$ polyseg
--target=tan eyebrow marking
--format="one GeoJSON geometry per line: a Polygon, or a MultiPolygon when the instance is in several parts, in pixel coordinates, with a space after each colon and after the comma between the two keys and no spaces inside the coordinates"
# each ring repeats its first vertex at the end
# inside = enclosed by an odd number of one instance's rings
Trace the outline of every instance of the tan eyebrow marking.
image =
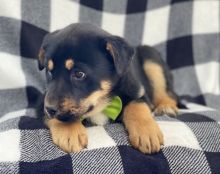
{"type": "Polygon", "coordinates": [[[114,51],[113,47],[111,43],[107,43],[106,48],[108,50],[112,57],[115,57],[114,51]]]}
{"type": "Polygon", "coordinates": [[[49,59],[47,67],[49,68],[47,69],[51,71],[52,69],[53,71],[54,65],[54,64],[52,60],[50,59],[49,59]]]}
{"type": "Polygon", "coordinates": [[[66,69],[71,70],[73,68],[74,64],[74,62],[72,58],[68,58],[65,62],[65,65],[66,69]]]}

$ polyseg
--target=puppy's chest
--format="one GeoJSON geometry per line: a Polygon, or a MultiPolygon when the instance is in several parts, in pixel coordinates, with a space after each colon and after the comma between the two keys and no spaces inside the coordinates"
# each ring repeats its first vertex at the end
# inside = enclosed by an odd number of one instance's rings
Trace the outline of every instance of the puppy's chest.
{"type": "Polygon", "coordinates": [[[89,119],[93,125],[94,124],[100,126],[102,126],[108,123],[110,120],[104,113],[101,112],[95,115],[90,117],[89,119]]]}

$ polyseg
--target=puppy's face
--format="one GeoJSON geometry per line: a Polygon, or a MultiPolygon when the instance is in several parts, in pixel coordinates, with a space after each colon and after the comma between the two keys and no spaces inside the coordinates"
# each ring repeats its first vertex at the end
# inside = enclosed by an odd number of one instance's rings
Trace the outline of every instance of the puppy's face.
{"type": "Polygon", "coordinates": [[[78,119],[82,116],[92,116],[102,111],[111,98],[113,88],[118,80],[122,75],[130,61],[134,50],[121,38],[113,36],[94,26],[89,24],[73,24],[63,29],[50,34],[46,35],[43,41],[39,54],[39,69],[41,70],[45,68],[47,81],[46,93],[44,103],[44,108],[45,114],[49,117],[54,117],[62,121],[72,121],[78,119]]]}

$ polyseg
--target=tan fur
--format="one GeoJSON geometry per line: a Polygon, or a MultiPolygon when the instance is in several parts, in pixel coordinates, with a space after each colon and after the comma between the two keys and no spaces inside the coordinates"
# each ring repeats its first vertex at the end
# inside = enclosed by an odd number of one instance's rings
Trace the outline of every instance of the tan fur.
{"type": "Polygon", "coordinates": [[[78,152],[87,146],[88,142],[87,133],[85,128],[80,121],[75,122],[71,123],[65,123],[61,122],[56,119],[50,119],[52,120],[47,120],[46,125],[49,127],[52,138],[53,143],[57,145],[59,147],[64,151],[68,153],[73,152],[78,152]]]}
{"type": "Polygon", "coordinates": [[[146,61],[144,64],[144,70],[147,75],[149,78],[152,84],[154,89],[153,93],[154,99],[155,100],[161,96],[159,95],[164,95],[166,92],[166,82],[162,68],[157,64],[153,62],[149,61],[146,61]]]}
{"type": "Polygon", "coordinates": [[[90,94],[87,98],[82,101],[83,105],[84,104],[88,103],[96,105],[99,101],[99,99],[100,99],[106,96],[106,93],[107,95],[110,89],[110,83],[107,81],[102,81],[100,85],[101,85],[101,89],[94,92],[90,94]]]}
{"type": "Polygon", "coordinates": [[[115,57],[114,52],[114,51],[113,47],[111,43],[107,43],[106,46],[106,50],[108,50],[110,54],[111,54],[113,58],[115,57]]]}
{"type": "Polygon", "coordinates": [[[62,101],[59,106],[59,108],[62,113],[66,113],[69,112],[74,113],[79,112],[79,110],[77,106],[75,101],[73,99],[66,97],[62,100],[62,101]]]}
{"type": "Polygon", "coordinates": [[[132,102],[125,107],[123,115],[123,121],[128,132],[129,136],[130,143],[131,143],[133,147],[141,151],[141,152],[150,154],[151,153],[157,152],[160,150],[160,146],[162,145],[164,141],[163,139],[163,135],[159,127],[156,122],[152,117],[150,109],[146,103],[142,103],[132,102]]]}
{"type": "Polygon", "coordinates": [[[157,99],[157,103],[154,111],[155,115],[161,115],[166,114],[170,116],[176,116],[178,113],[177,102],[169,96],[167,95],[163,95],[165,96],[160,96],[162,97],[157,99]]]}
{"type": "Polygon", "coordinates": [[[70,112],[74,114],[75,113],[80,114],[78,113],[82,113],[82,116],[84,116],[84,118],[95,115],[95,114],[99,113],[105,108],[109,101],[109,100],[106,96],[110,90],[111,89],[111,85],[109,81],[103,81],[100,83],[101,89],[96,91],[91,94],[85,99],[82,100],[78,106],[75,101],[71,98],[65,97],[61,103],[60,102],[59,108],[62,114],[63,113],[70,112]],[[93,104],[94,108],[91,112],[84,114],[91,104],[92,106],[93,104]]]}
{"type": "Polygon", "coordinates": [[[48,70],[51,71],[54,69],[54,64],[52,60],[50,59],[49,58],[48,63],[47,67],[48,65],[48,70]]]}
{"type": "Polygon", "coordinates": [[[109,81],[103,80],[104,81],[101,81],[100,85],[102,90],[104,91],[102,92],[108,93],[110,90],[112,85],[111,84],[109,81]]]}
{"type": "Polygon", "coordinates": [[[70,58],[66,60],[65,63],[65,68],[69,70],[71,70],[73,68],[74,64],[74,62],[72,58],[70,58]]]}
{"type": "Polygon", "coordinates": [[[84,118],[95,115],[96,114],[101,112],[106,106],[109,103],[109,99],[105,96],[108,94],[111,89],[111,83],[108,81],[103,81],[100,83],[101,89],[96,91],[91,94],[85,99],[82,101],[80,105],[83,106],[87,106],[92,104],[94,105],[94,109],[90,112],[83,116],[86,117],[84,118]]]}
{"type": "Polygon", "coordinates": [[[176,101],[171,97],[167,94],[166,88],[166,81],[163,70],[162,70],[161,66],[151,61],[146,61],[144,64],[144,70],[145,72],[149,78],[153,87],[153,103],[155,107],[155,113],[156,115],[160,115],[167,114],[171,116],[175,116],[177,114],[178,110],[176,101]]]}
{"type": "Polygon", "coordinates": [[[39,61],[42,66],[44,63],[44,59],[45,55],[44,57],[45,53],[45,52],[43,48],[40,48],[38,56],[39,61]]]}

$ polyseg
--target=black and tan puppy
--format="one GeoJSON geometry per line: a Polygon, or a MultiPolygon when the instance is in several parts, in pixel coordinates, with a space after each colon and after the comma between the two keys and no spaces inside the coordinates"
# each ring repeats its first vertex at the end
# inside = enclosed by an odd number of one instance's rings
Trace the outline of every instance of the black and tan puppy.
{"type": "Polygon", "coordinates": [[[161,114],[176,115],[178,109],[174,92],[172,86],[172,77],[166,65],[155,50],[146,46],[141,46],[135,49],[130,46],[124,39],[112,35],[93,25],[80,23],[70,25],[65,28],[46,35],[42,44],[39,55],[39,70],[46,69],[47,87],[44,102],[45,122],[51,133],[53,142],[66,152],[77,152],[84,148],[88,143],[86,130],[80,120],[80,117],[89,118],[95,123],[100,124],[106,120],[100,112],[106,107],[113,96],[120,96],[123,103],[123,109],[121,116],[123,122],[128,132],[130,141],[134,148],[138,149],[144,153],[151,153],[158,152],[163,142],[163,136],[161,131],[154,119],[151,112],[154,110],[155,114],[161,114]]]}

